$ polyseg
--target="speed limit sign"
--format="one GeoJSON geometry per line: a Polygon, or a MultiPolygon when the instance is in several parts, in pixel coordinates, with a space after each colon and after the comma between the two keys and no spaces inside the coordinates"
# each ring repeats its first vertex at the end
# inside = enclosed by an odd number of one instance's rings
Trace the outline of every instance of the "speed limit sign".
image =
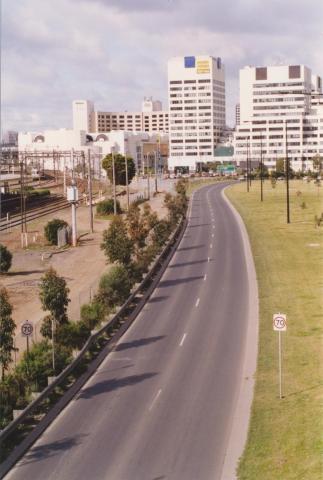
{"type": "Polygon", "coordinates": [[[22,335],[28,337],[32,335],[33,331],[33,326],[30,322],[26,321],[21,325],[21,331],[22,335]]]}
{"type": "Polygon", "coordinates": [[[286,315],[287,314],[283,314],[279,313],[273,315],[273,329],[276,331],[285,331],[287,330],[286,315]]]}

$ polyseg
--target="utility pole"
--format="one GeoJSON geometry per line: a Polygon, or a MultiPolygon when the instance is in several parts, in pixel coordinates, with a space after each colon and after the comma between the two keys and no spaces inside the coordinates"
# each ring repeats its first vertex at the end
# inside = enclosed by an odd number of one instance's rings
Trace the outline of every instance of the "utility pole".
{"type": "Polygon", "coordinates": [[[157,184],[157,151],[154,152],[155,156],[155,193],[157,194],[158,189],[157,184]]]}
{"type": "Polygon", "coordinates": [[[261,202],[263,202],[263,160],[262,153],[263,155],[262,144],[262,133],[260,139],[261,140],[260,153],[260,173],[261,191],[261,202]]]}
{"type": "Polygon", "coordinates": [[[249,137],[248,135],[247,142],[247,192],[249,192],[249,137]]]}
{"type": "Polygon", "coordinates": [[[125,167],[126,179],[126,183],[127,201],[127,209],[129,212],[129,207],[130,203],[129,198],[129,190],[128,173],[128,163],[126,153],[125,154],[125,167]]]}
{"type": "Polygon", "coordinates": [[[91,152],[89,148],[88,151],[88,189],[89,197],[90,217],[90,229],[92,234],[94,230],[93,225],[93,215],[92,196],[92,184],[91,165],[91,152]]]}
{"type": "Polygon", "coordinates": [[[116,195],[116,185],[115,170],[115,166],[114,151],[114,147],[111,148],[112,160],[112,164],[113,182],[113,189],[114,207],[114,215],[118,214],[117,213],[116,195]]]}
{"type": "Polygon", "coordinates": [[[287,222],[289,225],[290,221],[290,207],[289,188],[289,164],[288,149],[287,130],[287,119],[285,119],[285,141],[286,161],[286,194],[287,214],[287,222]]]}

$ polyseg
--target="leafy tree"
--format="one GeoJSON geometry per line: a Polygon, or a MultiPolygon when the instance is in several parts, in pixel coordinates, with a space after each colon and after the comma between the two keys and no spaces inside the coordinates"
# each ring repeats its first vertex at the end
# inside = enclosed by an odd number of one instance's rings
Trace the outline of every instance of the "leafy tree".
{"type": "Polygon", "coordinates": [[[59,325],[67,322],[67,316],[66,312],[69,301],[70,301],[68,297],[69,289],[64,278],[58,276],[55,270],[51,267],[41,279],[40,288],[40,293],[39,295],[43,310],[50,312],[52,317],[59,325]]]}
{"type": "Polygon", "coordinates": [[[126,223],[129,236],[132,241],[137,249],[143,248],[145,245],[145,243],[148,233],[144,220],[141,214],[140,208],[137,205],[133,204],[130,207],[126,217],[126,223]]]}
{"type": "MultiPolygon", "coordinates": [[[[25,351],[22,359],[16,368],[16,372],[22,375],[29,383],[33,383],[36,388],[43,388],[47,386],[47,377],[53,375],[52,364],[52,348],[47,339],[34,344],[30,350],[28,355],[25,351]]],[[[62,371],[71,360],[71,349],[58,344],[55,349],[55,364],[56,372],[62,371]]]]}
{"type": "Polygon", "coordinates": [[[312,158],[313,164],[313,170],[317,170],[319,173],[322,169],[322,157],[318,154],[312,158]]]}
{"type": "Polygon", "coordinates": [[[129,296],[132,285],[132,283],[129,277],[128,270],[122,265],[114,265],[108,273],[103,275],[100,280],[98,297],[100,300],[106,307],[111,308],[118,304],[122,304],[129,296]]]}
{"type": "Polygon", "coordinates": [[[69,225],[64,220],[58,219],[54,219],[50,221],[49,221],[44,228],[44,234],[49,243],[53,245],[57,245],[57,233],[59,229],[63,227],[67,227],[69,225]]]}
{"type": "Polygon", "coordinates": [[[186,195],[188,183],[186,179],[180,179],[176,184],[175,189],[177,193],[178,194],[182,196],[186,197],[186,195]]]}
{"type": "Polygon", "coordinates": [[[12,307],[9,301],[9,296],[7,291],[4,287],[0,289],[0,362],[2,369],[2,379],[4,379],[4,372],[8,367],[11,361],[11,353],[15,350],[14,343],[14,336],[16,325],[11,316],[12,314],[12,307]]]}
{"type": "Polygon", "coordinates": [[[119,262],[120,264],[129,265],[134,249],[133,240],[128,237],[126,225],[124,221],[121,217],[115,216],[111,221],[109,228],[103,232],[103,241],[101,244],[101,248],[104,252],[110,262],[119,262]]]}
{"type": "MultiPolygon", "coordinates": [[[[116,185],[126,185],[126,174],[125,157],[120,154],[114,154],[115,172],[115,179],[116,185]]],[[[111,183],[113,182],[113,167],[112,154],[108,154],[102,161],[102,168],[107,171],[107,175],[111,183]]],[[[130,185],[130,183],[135,174],[135,165],[133,160],[131,157],[127,157],[128,175],[128,181],[130,185]]]]}
{"type": "Polygon", "coordinates": [[[284,176],[285,174],[285,160],[282,158],[280,158],[276,160],[276,167],[275,172],[272,172],[273,175],[277,177],[280,176],[284,176]]]}
{"type": "Polygon", "coordinates": [[[2,273],[6,273],[11,268],[12,260],[12,255],[10,251],[4,245],[0,244],[0,274],[2,273]]]}
{"type": "Polygon", "coordinates": [[[90,303],[82,305],[81,310],[81,319],[90,329],[91,330],[99,324],[100,324],[103,319],[104,319],[105,313],[103,305],[99,302],[95,300],[90,303]]]}
{"type": "Polygon", "coordinates": [[[152,236],[152,242],[160,247],[163,246],[166,242],[169,236],[171,231],[170,224],[166,219],[161,219],[156,224],[153,229],[152,236]]]}

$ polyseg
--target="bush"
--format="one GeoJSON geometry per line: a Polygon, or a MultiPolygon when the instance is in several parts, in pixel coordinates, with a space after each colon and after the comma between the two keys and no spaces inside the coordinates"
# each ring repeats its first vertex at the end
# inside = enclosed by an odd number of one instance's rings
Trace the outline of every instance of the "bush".
{"type": "MultiPolygon", "coordinates": [[[[114,214],[114,199],[107,199],[109,200],[104,200],[98,203],[96,207],[96,211],[97,215],[107,215],[114,214]]],[[[120,203],[117,199],[116,203],[116,207],[117,213],[118,214],[122,213],[122,210],[120,206],[120,203]]]]}
{"type": "Polygon", "coordinates": [[[119,304],[123,304],[130,294],[130,292],[132,285],[127,269],[122,265],[117,265],[112,267],[110,271],[102,276],[100,282],[99,287],[98,300],[107,307],[112,308],[119,304]]]}
{"type": "Polygon", "coordinates": [[[61,326],[57,329],[56,336],[56,341],[59,345],[67,348],[68,349],[81,349],[84,345],[89,337],[91,333],[91,328],[82,321],[77,322],[69,322],[61,326]]]}
{"type": "Polygon", "coordinates": [[[152,236],[152,242],[160,247],[163,246],[166,242],[169,236],[171,231],[171,226],[170,224],[167,220],[163,219],[157,222],[153,229],[152,236]]]}
{"type": "MultiPolygon", "coordinates": [[[[39,391],[47,386],[47,377],[53,375],[52,362],[52,348],[51,343],[44,339],[42,342],[36,343],[31,348],[28,355],[25,351],[22,359],[15,371],[28,381],[28,383],[33,384],[33,388],[39,391]]],[[[56,370],[55,374],[57,374],[65,368],[71,360],[71,349],[57,344],[55,346],[55,364],[56,370]]]]}
{"type": "Polygon", "coordinates": [[[10,251],[4,245],[0,244],[0,273],[6,273],[11,268],[12,260],[12,255],[10,251]]]}
{"type": "Polygon", "coordinates": [[[27,193],[27,196],[30,197],[39,197],[50,196],[51,193],[49,189],[40,189],[38,190],[33,190],[27,193]]]}
{"type": "Polygon", "coordinates": [[[97,301],[93,301],[93,302],[86,304],[82,305],[81,310],[81,319],[84,323],[86,325],[90,328],[90,330],[94,329],[104,318],[106,312],[105,311],[104,307],[101,303],[97,301]]]}
{"type": "Polygon", "coordinates": [[[57,245],[57,233],[59,229],[63,227],[67,227],[69,225],[64,220],[58,219],[54,219],[50,221],[49,221],[45,227],[44,230],[45,237],[49,242],[49,243],[53,245],[57,245]]]}

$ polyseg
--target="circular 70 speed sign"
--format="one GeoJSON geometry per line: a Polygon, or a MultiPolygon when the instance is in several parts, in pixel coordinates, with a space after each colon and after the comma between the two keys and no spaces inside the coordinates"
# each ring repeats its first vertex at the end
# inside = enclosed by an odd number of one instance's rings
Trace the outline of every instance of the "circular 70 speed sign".
{"type": "Polygon", "coordinates": [[[32,335],[33,331],[33,326],[30,322],[26,321],[21,325],[21,332],[23,336],[27,336],[27,337],[32,335]]]}
{"type": "Polygon", "coordinates": [[[276,331],[285,331],[287,330],[286,315],[284,314],[279,313],[273,315],[273,329],[276,331]]]}

